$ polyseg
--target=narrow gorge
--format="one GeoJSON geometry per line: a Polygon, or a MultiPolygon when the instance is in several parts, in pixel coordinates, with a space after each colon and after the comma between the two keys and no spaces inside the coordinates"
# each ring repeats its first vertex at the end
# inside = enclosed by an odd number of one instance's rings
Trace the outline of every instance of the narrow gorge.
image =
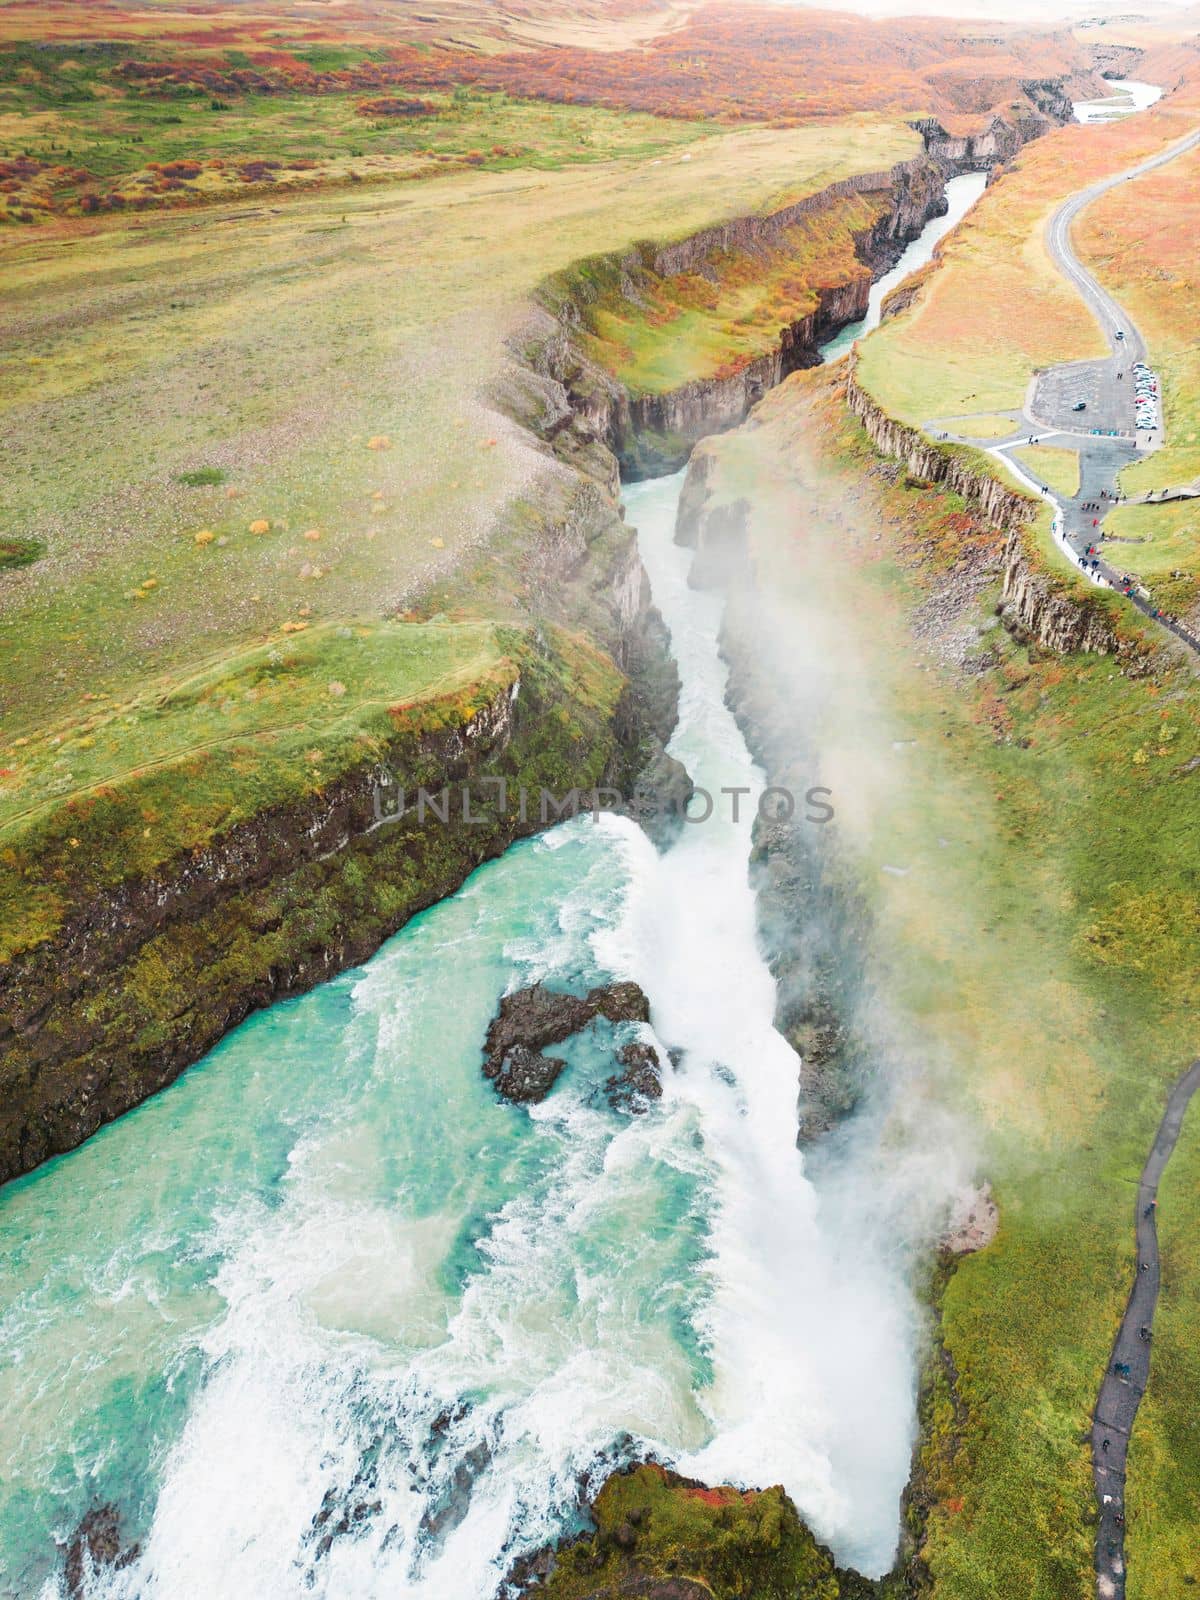
{"type": "MultiPolygon", "coordinates": [[[[504,558],[537,596],[543,621],[495,628],[496,665],[430,709],[391,705],[390,733],[330,784],[320,804],[241,820],[219,849],[72,907],[53,943],[10,970],[5,997],[24,1083],[0,1145],[8,1192],[3,1228],[19,1288],[0,1325],[0,1396],[38,1445],[9,1482],[4,1560],[26,1594],[120,1600],[229,1593],[460,1600],[542,1586],[572,1600],[595,1570],[645,1596],[690,1600],[709,1592],[677,1569],[677,1508],[713,1511],[771,1578],[849,1600],[912,1579],[921,1482],[912,1480],[927,1313],[917,1292],[938,1250],[978,1248],[996,1221],[967,1151],[925,1149],[894,1173],[891,1113],[911,1064],[870,1013],[869,907],[852,893],[835,855],[803,837],[827,820],[801,722],[781,726],[752,647],[754,587],[724,584],[745,553],[738,507],[709,505],[704,437],[738,426],[762,397],[881,311],[874,280],[930,258],[947,180],[1002,155],[998,132],[962,146],[925,126],[926,155],[838,185],[778,213],[588,265],[547,286],[494,397],[554,466],[559,501],[523,528],[504,558]],[[654,394],[633,392],[588,353],[592,290],[638,306],[668,278],[714,274],[718,255],[770,253],[788,229],[828,220],[844,201],[873,213],[850,237],[856,269],[738,370],[654,394]],[[479,1066],[499,997],[544,986],[584,1005],[537,1093],[500,1061],[479,1066]],[[707,799],[710,813],[652,838],[627,815],[555,820],[478,799],[484,781],[707,799]],[[430,828],[388,790],[473,791],[484,821],[430,828]],[[661,1093],[643,1104],[612,1093],[613,1064],[642,1049],[661,1066],[661,1093]],[[617,985],[643,998],[619,1013],[595,999],[617,985]],[[789,830],[771,793],[815,811],[789,830]],[[128,1295],[144,1308],[135,1327],[113,1315],[128,1295]]],[[[844,398],[879,453],[954,491],[1011,538],[1005,599],[1033,635],[1056,628],[1017,567],[1025,499],[889,421],[856,386],[850,358],[844,398]]],[[[1034,116],[1006,127],[1018,144],[1048,124],[1034,116]]]]}

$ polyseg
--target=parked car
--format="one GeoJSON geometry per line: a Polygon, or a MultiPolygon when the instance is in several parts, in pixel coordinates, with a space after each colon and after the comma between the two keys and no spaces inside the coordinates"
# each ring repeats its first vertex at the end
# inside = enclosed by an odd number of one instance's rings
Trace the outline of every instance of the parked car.
{"type": "Polygon", "coordinates": [[[1087,406],[1085,400],[1078,400],[1072,407],[1073,412],[1081,412],[1086,410],[1087,406]]]}

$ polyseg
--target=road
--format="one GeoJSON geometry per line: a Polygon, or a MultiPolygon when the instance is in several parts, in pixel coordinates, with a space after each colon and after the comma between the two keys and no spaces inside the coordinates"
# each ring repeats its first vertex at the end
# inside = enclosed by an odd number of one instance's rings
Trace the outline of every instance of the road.
{"type": "Polygon", "coordinates": [[[970,418],[961,417],[928,423],[930,433],[990,451],[1059,509],[1063,549],[1093,580],[1123,591],[1136,607],[1200,653],[1200,637],[1160,614],[1130,575],[1114,562],[1114,545],[1108,544],[1110,555],[1087,556],[1088,546],[1101,545],[1105,516],[1117,504],[1117,476],[1125,466],[1163,444],[1163,426],[1135,432],[1132,365],[1147,358],[1146,341],[1135,323],[1077,258],[1069,235],[1073,223],[1087,205],[1109,191],[1163,165],[1200,144],[1199,128],[1151,158],[1086,188],[1063,202],[1051,219],[1046,238],[1051,259],[1078,292],[1099,324],[1111,351],[1107,358],[1062,364],[1035,377],[1022,410],[1012,412],[1014,433],[998,440],[981,438],[964,431],[970,418]],[[1079,490],[1070,497],[1037,483],[1012,453],[1033,438],[1040,444],[1074,450],[1079,458],[1079,490]],[[1087,404],[1084,413],[1073,410],[1080,398],[1087,404]]]}
{"type": "MultiPolygon", "coordinates": [[[[1117,476],[1123,467],[1163,442],[1162,428],[1135,434],[1130,370],[1136,361],[1148,359],[1146,343],[1138,327],[1076,257],[1070,238],[1071,225],[1088,204],[1117,186],[1169,162],[1200,143],[1200,128],[1149,160],[1087,188],[1065,201],[1053,216],[1046,236],[1051,257],[1091,310],[1108,342],[1111,354],[1104,360],[1068,363],[1041,374],[1032,383],[1023,409],[1002,414],[1012,418],[1014,433],[996,441],[960,431],[971,419],[962,416],[928,424],[929,432],[990,451],[1059,510],[1064,548],[1095,579],[1126,590],[1126,575],[1101,556],[1094,563],[1085,551],[1101,542],[1104,516],[1117,502],[1117,476]],[[1033,438],[1040,444],[1075,450],[1079,459],[1079,489],[1071,497],[1033,480],[1030,469],[1011,454],[1033,438]],[[1073,409],[1080,397],[1087,402],[1084,414],[1073,409]]],[[[1125,1600],[1124,1526],[1127,1449],[1137,1410],[1149,1378],[1152,1332],[1160,1281],[1156,1217],[1157,1185],[1179,1135],[1185,1111],[1200,1082],[1200,1058],[1191,1065],[1173,1089],[1137,1189],[1135,1233],[1137,1264],[1127,1306],[1114,1343],[1093,1414],[1091,1448],[1098,1518],[1095,1558],[1098,1600],[1125,1600]]],[[[1127,596],[1137,607],[1199,652],[1200,639],[1157,611],[1134,586],[1127,596]]]]}
{"type": "Polygon", "coordinates": [[[1160,1283],[1160,1267],[1157,1234],[1157,1187],[1180,1132],[1187,1107],[1200,1082],[1200,1058],[1193,1062],[1174,1087],[1137,1186],[1135,1220],[1137,1265],[1127,1306],[1114,1343],[1093,1415],[1091,1446],[1094,1482],[1099,1514],[1095,1558],[1098,1600],[1123,1600],[1125,1589],[1124,1539],[1126,1456],[1133,1423],[1149,1377],[1152,1329],[1160,1283]]]}
{"type": "MultiPolygon", "coordinates": [[[[1134,322],[1077,258],[1070,238],[1072,223],[1091,202],[1120,185],[1165,164],[1200,143],[1199,129],[1154,157],[1071,196],[1054,214],[1047,235],[1048,250],[1060,271],[1073,284],[1099,324],[1111,351],[1108,359],[1060,366],[1037,378],[1025,415],[1038,441],[1078,450],[1081,486],[1073,497],[1051,495],[1061,510],[1064,541],[1078,559],[1102,538],[1101,523],[1117,497],[1117,476],[1123,466],[1163,442],[1161,409],[1158,430],[1133,433],[1133,404],[1130,371],[1135,361],[1148,361],[1146,341],[1134,322]],[[1074,403],[1086,397],[1091,426],[1116,430],[1119,437],[1079,435],[1074,403]]],[[[1149,1378],[1153,1322],[1160,1284],[1156,1210],[1158,1182],[1177,1141],[1187,1107],[1200,1082],[1199,1059],[1190,1066],[1173,1089],[1138,1185],[1135,1211],[1136,1267],[1130,1294],[1097,1399],[1091,1431],[1093,1474],[1099,1516],[1095,1556],[1098,1600],[1125,1600],[1124,1528],[1127,1447],[1140,1401],[1149,1378]]],[[[1200,642],[1164,618],[1134,592],[1129,598],[1196,649],[1200,642]]],[[[1124,575],[1101,557],[1094,571],[1120,589],[1124,575]]]]}

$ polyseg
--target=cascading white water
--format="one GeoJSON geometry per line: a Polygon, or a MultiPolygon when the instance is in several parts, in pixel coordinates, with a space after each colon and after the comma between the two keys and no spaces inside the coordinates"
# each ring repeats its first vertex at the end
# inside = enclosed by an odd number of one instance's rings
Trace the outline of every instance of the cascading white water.
{"type": "Polygon", "coordinates": [[[294,1111],[303,1133],[289,1149],[281,1189],[217,1205],[209,1252],[222,1311],[198,1337],[201,1374],[157,1472],[152,1514],[137,1561],[93,1586],[107,1600],[208,1600],[212,1595],[477,1600],[493,1591],[514,1557],[571,1527],[581,1482],[594,1490],[615,1463],[649,1451],[710,1482],[783,1483],[819,1534],[869,1574],[890,1565],[913,1431],[913,1320],[901,1269],[870,1232],[823,1209],[796,1148],[798,1060],[773,1027],[774,983],[760,953],[748,869],[751,825],[763,781],[724,702],[725,674],[717,650],[720,602],[686,586],[690,556],[672,540],[678,478],[628,490],[656,598],[670,627],[683,683],[675,752],[717,800],[710,820],[691,825],[663,856],[629,820],[578,821],[488,867],[458,896],[392,942],[360,980],[342,979],[293,1008],[314,1018],[313,1039],[292,1028],[283,1050],[337,1045],[320,1117],[294,1111]],[[676,1056],[660,1107],[633,1121],[614,1118],[594,1092],[611,1059],[597,1043],[573,1053],[571,1073],[533,1113],[496,1106],[478,1070],[479,1025],[507,963],[529,978],[589,982],[597,970],[635,977],[649,992],[658,1042],[676,1056]],[[436,1038],[439,1095],[392,1100],[436,1038]],[[420,1011],[442,960],[467,1015],[420,1011]],[[534,928],[513,918],[531,894],[550,908],[534,928]],[[339,992],[340,1032],[330,1033],[317,1006],[339,992]]]}
{"type": "Polygon", "coordinates": [[[915,1341],[902,1187],[881,1181],[868,1117],[839,1168],[814,1185],[795,1146],[799,1061],[773,1027],[774,983],[760,952],[748,868],[754,810],[763,781],[725,704],[717,598],[688,588],[689,553],[672,542],[679,478],[631,487],[626,496],[681,673],[680,722],[671,747],[715,803],[663,856],[629,820],[574,821],[482,868],[459,893],[414,921],[364,969],[253,1019],[164,1094],[0,1197],[0,1241],[11,1263],[0,1311],[0,1596],[61,1595],[61,1561],[54,1553],[91,1505],[112,1501],[142,1548],[129,1566],[96,1574],[87,1591],[106,1600],[383,1600],[485,1600],[517,1557],[577,1526],[581,1501],[616,1464],[649,1452],[711,1482],[782,1483],[839,1558],[873,1575],[891,1564],[914,1427],[915,1341]],[[499,1105],[480,1072],[480,1040],[500,992],[540,978],[576,990],[613,975],[635,977],[650,995],[659,1048],[676,1056],[660,1103],[639,1119],[616,1116],[603,1100],[612,1040],[584,1037],[563,1047],[571,1065],[547,1101],[531,1110],[499,1105]]]}
{"type": "Polygon", "coordinates": [[[602,947],[609,963],[638,977],[651,996],[656,1029],[668,1044],[684,1051],[672,1092],[694,1106],[716,1177],[708,1270],[714,1290],[702,1317],[714,1378],[701,1397],[714,1434],[704,1447],[680,1458],[680,1468],[713,1482],[782,1482],[822,1537],[868,1574],[883,1572],[894,1556],[899,1495],[907,1477],[913,1430],[914,1326],[903,1276],[878,1237],[846,1236],[825,1216],[796,1146],[799,1059],[773,1026],[776,987],[759,948],[754,897],[748,875],[752,823],[764,781],[724,700],[726,673],[718,651],[721,602],[686,585],[690,555],[673,543],[678,481],[663,480],[626,491],[656,601],[667,622],[682,681],[679,727],[670,747],[715,802],[710,819],[687,826],[673,850],[644,864],[632,877],[629,913],[602,947]],[[731,789],[743,790],[734,816],[731,789]]]}

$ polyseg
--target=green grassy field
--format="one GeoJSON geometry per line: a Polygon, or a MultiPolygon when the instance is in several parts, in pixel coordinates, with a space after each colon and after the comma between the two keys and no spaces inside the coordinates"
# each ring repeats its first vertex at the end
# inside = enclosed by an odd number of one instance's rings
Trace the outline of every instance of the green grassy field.
{"type": "Polygon", "coordinates": [[[979,414],[970,414],[960,417],[943,419],[947,429],[967,436],[988,440],[1001,439],[1014,433],[1019,424],[1013,417],[983,412],[979,414]]]}
{"type": "Polygon", "coordinates": [[[34,743],[18,745],[19,767],[12,771],[0,801],[0,903],[4,907],[0,961],[55,932],[69,906],[128,878],[143,876],[270,806],[320,793],[347,771],[370,760],[404,724],[432,731],[446,715],[458,716],[512,681],[516,670],[494,628],[486,623],[431,625],[382,622],[354,627],[328,624],[218,657],[182,678],[150,680],[125,701],[96,698],[79,716],[50,728],[34,743]]]}
{"type": "MultiPolygon", "coordinates": [[[[205,93],[145,95],[114,71],[129,53],[120,46],[94,46],[82,51],[61,47],[0,47],[0,163],[32,162],[35,166],[2,197],[0,223],[35,223],[90,208],[142,209],[210,202],[246,191],[284,198],[297,187],[426,179],[444,170],[551,170],[578,162],[662,157],[709,132],[705,123],[517,100],[461,87],[451,93],[370,92],[242,94],[226,99],[205,93]],[[417,108],[410,113],[384,110],[389,103],[417,108]]],[[[355,66],[371,52],[327,49],[298,52],[299,61],[320,71],[355,66]]]]}
{"type": "Polygon", "coordinates": [[[561,474],[486,403],[540,277],[585,255],[645,237],[677,238],[707,223],[786,202],[855,170],[874,169],[916,140],[889,125],[858,120],[818,131],[746,131],[705,137],[688,147],[691,160],[610,162],[552,172],[474,172],[431,182],[299,195],[279,210],[252,206],[56,224],[35,236],[15,229],[0,247],[0,280],[8,333],[0,366],[1,408],[13,472],[6,487],[5,529],[45,544],[43,558],[0,579],[6,646],[0,689],[5,724],[14,736],[93,691],[123,692],[147,673],[253,639],[307,611],[315,620],[402,608],[466,565],[487,563],[486,547],[512,506],[561,474]]]}
{"type": "Polygon", "coordinates": [[[1079,491],[1079,458],[1077,452],[1065,448],[1037,445],[1016,449],[1012,453],[1040,481],[1064,496],[1073,496],[1079,491]]]}
{"type": "MultiPolygon", "coordinates": [[[[551,131],[578,119],[629,134],[626,156],[538,170],[466,170],[429,181],[295,192],[278,206],[255,201],[103,218],[59,219],[0,237],[0,292],[5,306],[0,402],[10,466],[1,525],[10,558],[0,576],[0,818],[10,950],[46,931],[61,912],[60,882],[83,883],[85,853],[100,873],[150,870],[257,807],[321,785],[356,752],[387,705],[414,698],[432,709],[451,670],[461,693],[493,681],[490,624],[537,615],[537,541],[574,514],[583,482],[489,403],[523,337],[534,292],[546,273],[646,237],[677,239],[703,225],[788,202],[851,172],[876,169],[917,144],[911,131],[861,118],[817,130],[712,132],[687,128],[685,152],[646,158],[646,118],[545,110],[551,131]],[[135,796],[108,810],[101,849],[72,821],[73,808],[144,786],[154,777],[144,821],[135,796]]],[[[657,151],[685,137],[675,124],[662,124],[657,151]]]]}
{"type": "MultiPolygon", "coordinates": [[[[1021,1600],[1091,1593],[1091,1480],[1084,1436],[1133,1270],[1132,1191],[1170,1086],[1196,1050],[1194,944],[1200,913],[1194,832],[1196,766],[1200,765],[1200,689],[1183,658],[1159,654],[1151,676],[1125,677],[1108,657],[1056,657],[1018,644],[994,620],[995,577],[931,635],[926,612],[965,556],[997,547],[954,497],[888,486],[863,435],[808,374],[793,379],[759,406],[755,426],[714,441],[720,492],[731,499],[756,484],[751,542],[764,600],[763,638],[777,612],[821,663],[822,698],[809,707],[821,778],[834,792],[841,871],[871,906],[873,980],[888,996],[898,1048],[923,1065],[893,1113],[896,1148],[957,1147],[992,1184],[1002,1219],[995,1244],[958,1265],[945,1293],[942,1328],[964,1414],[937,1407],[924,1461],[939,1489],[924,1548],[938,1600],[1021,1600]],[[983,669],[948,666],[946,645],[983,669]]],[[[1185,1331],[1200,1283],[1197,1121],[1190,1121],[1162,1204],[1167,1251],[1166,1343],[1138,1429],[1130,1491],[1130,1595],[1182,1598],[1196,1581],[1194,1363],[1185,1331]]]]}

